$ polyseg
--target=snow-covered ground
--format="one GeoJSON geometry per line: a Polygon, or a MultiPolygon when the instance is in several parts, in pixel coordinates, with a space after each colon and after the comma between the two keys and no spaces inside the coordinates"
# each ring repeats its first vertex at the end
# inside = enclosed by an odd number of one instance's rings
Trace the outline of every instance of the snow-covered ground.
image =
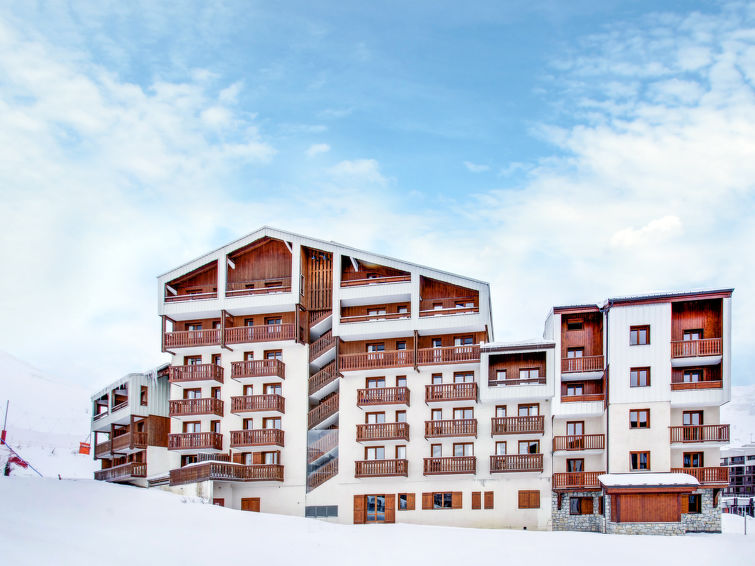
{"type": "Polygon", "coordinates": [[[741,535],[742,517],[725,516],[726,535],[692,534],[682,537],[623,536],[580,533],[490,530],[404,525],[351,526],[331,524],[308,519],[237,511],[213,506],[155,489],[149,490],[85,480],[63,480],[24,478],[0,478],[0,563],[18,565],[55,564],[61,566],[90,564],[131,565],[136,562],[162,565],[215,564],[246,562],[281,565],[296,564],[339,566],[401,564],[559,564],[563,566],[608,563],[613,566],[660,565],[667,566],[693,560],[698,564],[718,564],[732,556],[736,564],[745,564],[755,551],[755,522],[751,523],[747,536],[741,535]]]}
{"type": "Polygon", "coordinates": [[[730,436],[730,445],[733,447],[741,446],[751,442],[755,442],[755,385],[749,385],[747,386],[736,386],[732,387],[732,393],[731,402],[721,407],[721,423],[731,425],[730,436]]]}

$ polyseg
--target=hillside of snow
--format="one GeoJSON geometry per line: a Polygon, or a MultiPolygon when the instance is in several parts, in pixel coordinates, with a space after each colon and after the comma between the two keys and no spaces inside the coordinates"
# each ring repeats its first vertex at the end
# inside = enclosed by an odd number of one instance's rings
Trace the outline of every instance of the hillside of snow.
{"type": "Polygon", "coordinates": [[[732,387],[732,394],[731,401],[721,408],[721,423],[731,425],[730,434],[730,446],[735,447],[744,445],[751,442],[755,442],[755,385],[748,385],[746,386],[736,386],[732,387]]]}
{"type": "MultiPolygon", "coordinates": [[[[91,457],[78,454],[79,442],[86,440],[89,434],[90,420],[90,392],[77,385],[63,382],[42,374],[39,370],[5,352],[0,351],[0,426],[5,415],[6,401],[10,401],[7,424],[7,443],[45,476],[77,478],[91,478],[94,470],[98,467],[91,457]]],[[[4,465],[9,453],[5,446],[0,446],[0,469],[4,465]]],[[[32,475],[33,471],[16,468],[13,473],[21,475],[32,475]]]]}

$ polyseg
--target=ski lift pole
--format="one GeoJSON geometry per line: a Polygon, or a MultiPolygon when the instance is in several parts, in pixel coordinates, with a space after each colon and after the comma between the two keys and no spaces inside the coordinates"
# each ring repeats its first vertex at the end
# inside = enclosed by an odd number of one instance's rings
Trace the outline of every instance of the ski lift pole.
{"type": "Polygon", "coordinates": [[[2,430],[0,433],[0,445],[5,444],[6,438],[6,431],[7,419],[9,404],[9,400],[7,400],[6,403],[6,408],[4,418],[4,422],[2,430]]]}

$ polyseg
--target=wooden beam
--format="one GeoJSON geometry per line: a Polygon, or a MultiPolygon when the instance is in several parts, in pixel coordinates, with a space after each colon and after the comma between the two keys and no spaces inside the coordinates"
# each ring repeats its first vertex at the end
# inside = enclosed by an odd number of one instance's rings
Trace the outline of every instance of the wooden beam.
{"type": "Polygon", "coordinates": [[[354,258],[350,256],[350,258],[349,258],[356,273],[357,272],[359,271],[359,267],[357,262],[354,258]]]}
{"type": "Polygon", "coordinates": [[[220,339],[221,349],[226,349],[229,351],[234,351],[225,344],[225,328],[226,319],[229,315],[226,310],[222,309],[221,312],[221,326],[220,339]]]}

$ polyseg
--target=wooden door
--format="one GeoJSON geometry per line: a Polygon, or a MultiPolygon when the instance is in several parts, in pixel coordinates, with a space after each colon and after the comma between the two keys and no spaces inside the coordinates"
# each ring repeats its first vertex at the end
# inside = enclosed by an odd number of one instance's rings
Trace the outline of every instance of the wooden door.
{"type": "Polygon", "coordinates": [[[260,498],[241,498],[241,510],[244,511],[260,512],[260,498]]]}

